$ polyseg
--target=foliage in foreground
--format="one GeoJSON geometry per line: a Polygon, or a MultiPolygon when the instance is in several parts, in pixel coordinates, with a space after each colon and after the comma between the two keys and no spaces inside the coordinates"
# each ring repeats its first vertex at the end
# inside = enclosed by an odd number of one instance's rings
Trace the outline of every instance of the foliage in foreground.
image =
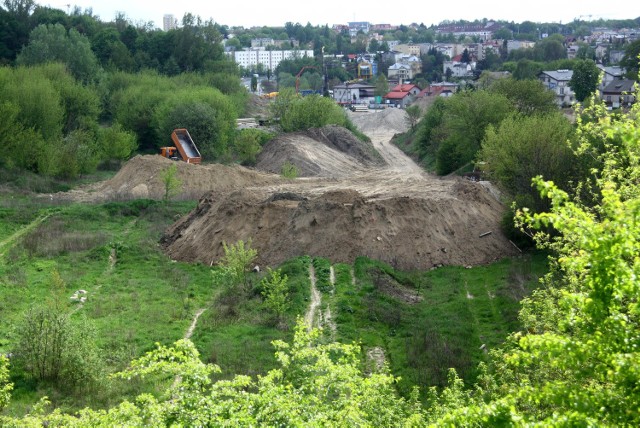
{"type": "MultiPolygon", "coordinates": [[[[518,424],[535,422],[547,426],[567,425],[590,426],[638,426],[640,422],[640,308],[638,304],[640,264],[640,189],[638,182],[640,167],[640,108],[636,105],[630,113],[616,118],[606,113],[603,106],[597,105],[586,110],[595,120],[589,123],[580,123],[581,152],[599,157],[602,168],[593,172],[600,203],[593,208],[572,200],[551,182],[535,181],[542,195],[550,198],[552,206],[549,213],[532,214],[524,210],[518,215],[523,226],[538,229],[554,228],[561,234],[553,239],[541,232],[534,234],[538,244],[552,249],[556,255],[552,271],[544,281],[546,286],[524,301],[520,316],[525,330],[512,335],[505,348],[493,355],[494,377],[486,377],[485,401],[466,395],[472,404],[458,408],[451,406],[443,419],[454,424],[472,420],[485,421],[490,417],[518,424]],[[598,153],[590,144],[597,140],[607,149],[598,153]]],[[[457,397],[467,394],[458,391],[457,397]]]]}
{"type": "MultiPolygon", "coordinates": [[[[131,367],[115,376],[127,379],[140,376],[167,382],[170,386],[160,399],[147,394],[139,396],[134,403],[125,402],[107,411],[82,410],[77,416],[66,415],[57,410],[50,414],[36,413],[46,406],[38,406],[35,412],[21,420],[0,417],[3,426],[46,424],[50,426],[104,426],[108,425],[151,426],[177,425],[182,426],[382,426],[417,425],[423,420],[421,409],[415,397],[408,400],[398,397],[394,387],[395,377],[383,372],[366,375],[360,370],[360,350],[356,344],[321,343],[321,332],[317,330],[308,331],[303,323],[299,321],[292,345],[277,341],[273,342],[280,367],[255,380],[247,376],[239,375],[232,379],[211,383],[209,375],[221,371],[217,366],[201,363],[197,350],[189,340],[180,340],[171,348],[161,347],[132,362],[131,367]],[[172,381],[178,375],[178,381],[172,381]]],[[[6,385],[6,377],[0,380],[0,385],[6,385]]]]}

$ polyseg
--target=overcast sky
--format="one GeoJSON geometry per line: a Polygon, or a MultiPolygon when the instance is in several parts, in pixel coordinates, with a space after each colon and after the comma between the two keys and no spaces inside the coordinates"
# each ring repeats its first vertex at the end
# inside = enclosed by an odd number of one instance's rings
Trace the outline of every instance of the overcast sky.
{"type": "Polygon", "coordinates": [[[640,1],[625,1],[624,4],[599,0],[580,0],[572,1],[542,0],[526,2],[515,0],[510,1],[484,0],[462,0],[447,2],[405,1],[366,1],[322,0],[317,1],[301,0],[271,1],[246,0],[242,1],[226,0],[173,0],[35,0],[40,4],[66,10],[68,5],[84,8],[92,8],[94,15],[98,15],[102,21],[112,21],[117,12],[122,12],[135,23],[152,21],[161,29],[163,14],[173,14],[179,21],[187,11],[206,20],[210,18],[221,25],[250,27],[255,26],[282,26],[288,21],[304,25],[345,24],[351,21],[367,21],[373,24],[386,23],[394,25],[416,23],[437,24],[445,20],[471,20],[484,18],[520,22],[527,20],[538,22],[570,22],[577,17],[586,20],[599,18],[610,19],[634,19],[640,16],[640,1]]]}

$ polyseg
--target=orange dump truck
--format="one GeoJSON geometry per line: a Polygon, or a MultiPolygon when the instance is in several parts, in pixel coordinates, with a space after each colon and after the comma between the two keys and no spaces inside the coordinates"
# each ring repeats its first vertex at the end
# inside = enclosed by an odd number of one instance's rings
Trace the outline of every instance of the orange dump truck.
{"type": "Polygon", "coordinates": [[[171,137],[175,147],[161,147],[161,156],[173,159],[181,158],[184,161],[188,163],[199,164],[201,163],[201,155],[187,130],[185,129],[176,129],[172,132],[171,137]]]}

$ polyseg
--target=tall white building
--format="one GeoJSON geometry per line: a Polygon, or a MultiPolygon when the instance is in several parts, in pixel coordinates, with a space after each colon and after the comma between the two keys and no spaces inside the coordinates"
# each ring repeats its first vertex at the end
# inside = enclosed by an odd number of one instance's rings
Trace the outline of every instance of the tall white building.
{"type": "Polygon", "coordinates": [[[260,64],[262,64],[264,68],[274,71],[275,69],[282,60],[291,59],[298,57],[313,57],[313,50],[265,50],[261,48],[255,48],[239,51],[227,52],[227,55],[232,57],[236,63],[245,68],[251,68],[260,64]]]}
{"type": "Polygon", "coordinates": [[[165,14],[163,17],[163,30],[166,31],[172,30],[177,28],[177,24],[178,22],[174,15],[172,14],[165,14]]]}

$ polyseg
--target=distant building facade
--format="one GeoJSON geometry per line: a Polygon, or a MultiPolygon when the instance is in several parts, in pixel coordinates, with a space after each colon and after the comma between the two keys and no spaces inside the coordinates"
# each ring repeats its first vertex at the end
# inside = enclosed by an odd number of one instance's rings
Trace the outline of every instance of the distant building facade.
{"type": "Polygon", "coordinates": [[[556,95],[556,104],[560,107],[572,106],[575,102],[575,94],[569,86],[569,82],[573,74],[573,70],[560,69],[562,70],[550,71],[543,71],[539,74],[539,78],[547,89],[554,91],[556,95]]]}
{"type": "Polygon", "coordinates": [[[282,60],[306,57],[313,57],[313,50],[266,50],[263,48],[254,48],[238,51],[234,51],[226,52],[226,55],[230,57],[239,65],[245,68],[250,69],[255,67],[260,63],[266,69],[274,71],[282,60]]]}
{"type": "Polygon", "coordinates": [[[169,31],[177,28],[178,26],[178,22],[174,15],[172,14],[165,14],[163,17],[163,30],[165,31],[169,31]]]}

